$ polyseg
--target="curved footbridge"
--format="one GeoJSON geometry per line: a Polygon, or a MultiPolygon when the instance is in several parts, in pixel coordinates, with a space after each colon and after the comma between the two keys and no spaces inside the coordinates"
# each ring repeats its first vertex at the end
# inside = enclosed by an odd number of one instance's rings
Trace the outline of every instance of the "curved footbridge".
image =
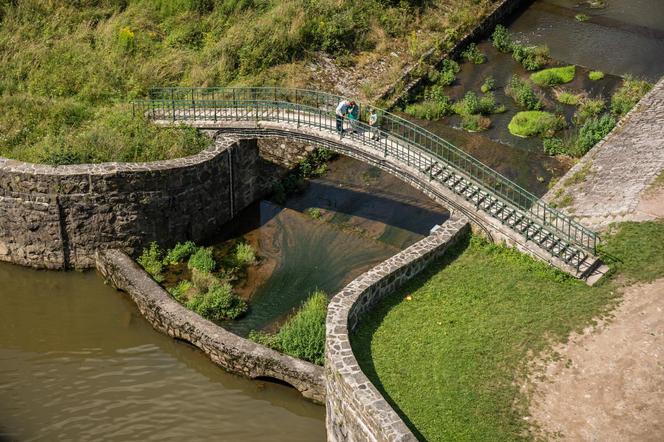
{"type": "Polygon", "coordinates": [[[341,136],[336,132],[335,108],[342,97],[316,91],[279,88],[159,88],[151,91],[149,99],[133,101],[133,110],[163,125],[184,124],[206,129],[215,129],[241,138],[278,137],[309,141],[376,166],[396,176],[449,208],[451,212],[463,213],[477,227],[482,228],[493,241],[504,241],[578,278],[588,280],[600,263],[596,255],[599,238],[596,233],[542,201],[537,197],[450,143],[413,123],[386,111],[378,110],[379,123],[376,129],[360,121],[355,122],[355,131],[341,136]]]}

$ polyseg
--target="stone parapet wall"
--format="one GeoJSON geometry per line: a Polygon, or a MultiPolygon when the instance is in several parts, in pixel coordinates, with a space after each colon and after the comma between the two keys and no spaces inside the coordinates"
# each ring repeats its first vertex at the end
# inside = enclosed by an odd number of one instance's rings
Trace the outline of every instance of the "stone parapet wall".
{"type": "Polygon", "coordinates": [[[35,267],[55,269],[90,267],[94,265],[94,253],[97,248],[117,248],[134,253],[151,241],[157,240],[165,245],[187,239],[202,241],[258,197],[263,190],[258,182],[259,150],[255,140],[241,140],[218,136],[213,145],[197,155],[179,159],[146,163],[114,163],[56,166],[38,165],[0,158],[0,260],[35,267]]]}
{"type": "Polygon", "coordinates": [[[415,437],[400,417],[362,371],[353,353],[350,336],[362,319],[377,303],[424,269],[431,261],[440,256],[452,245],[470,231],[470,224],[464,217],[454,216],[447,221],[435,232],[355,279],[332,299],[328,308],[326,327],[326,423],[329,441],[335,442],[394,441],[416,441],[415,437]]]}
{"type": "Polygon", "coordinates": [[[186,341],[200,349],[216,364],[230,372],[253,378],[265,377],[279,380],[294,386],[305,397],[319,403],[324,401],[325,389],[323,368],[275,351],[236,335],[190,311],[176,301],[126,254],[118,250],[100,250],[96,255],[96,265],[99,272],[116,288],[127,293],[137,306],[141,313],[155,329],[172,337],[186,341]]]}

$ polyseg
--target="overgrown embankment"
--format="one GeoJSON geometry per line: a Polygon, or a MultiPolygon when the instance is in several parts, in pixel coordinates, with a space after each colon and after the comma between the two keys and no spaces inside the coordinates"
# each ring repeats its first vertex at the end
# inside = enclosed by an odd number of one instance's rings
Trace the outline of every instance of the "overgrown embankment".
{"type": "Polygon", "coordinates": [[[312,67],[322,55],[332,60],[332,69],[344,78],[354,71],[368,87],[376,87],[384,78],[388,82],[397,77],[403,65],[439,42],[449,42],[480,21],[498,0],[413,0],[323,1],[295,0],[280,1],[262,0],[171,0],[101,0],[78,2],[31,0],[16,2],[4,0],[0,2],[0,114],[0,156],[41,163],[64,164],[112,161],[141,161],[179,157],[200,151],[208,141],[193,129],[159,131],[140,119],[132,119],[124,100],[144,95],[151,86],[205,86],[282,84],[334,90],[336,81],[328,75],[318,75],[312,67]]]}

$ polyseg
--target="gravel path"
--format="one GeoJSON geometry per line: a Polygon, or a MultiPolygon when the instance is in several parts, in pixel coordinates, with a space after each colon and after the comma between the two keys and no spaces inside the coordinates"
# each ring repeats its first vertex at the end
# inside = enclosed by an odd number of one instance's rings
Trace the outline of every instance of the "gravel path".
{"type": "Polygon", "coordinates": [[[580,335],[572,335],[568,343],[555,349],[561,357],[545,366],[545,380],[534,381],[535,392],[531,405],[531,415],[551,440],[582,441],[663,441],[664,435],[664,277],[650,284],[637,284],[626,289],[622,303],[616,310],[614,319],[580,335]]]}

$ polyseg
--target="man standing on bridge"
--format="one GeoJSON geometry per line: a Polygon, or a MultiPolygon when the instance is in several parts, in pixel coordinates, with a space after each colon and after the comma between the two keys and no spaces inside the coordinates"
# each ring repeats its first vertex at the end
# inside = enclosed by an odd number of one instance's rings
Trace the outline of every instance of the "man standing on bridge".
{"type": "Polygon", "coordinates": [[[348,114],[349,108],[355,105],[354,101],[349,101],[343,98],[339,103],[336,109],[336,129],[339,134],[340,140],[343,135],[343,121],[347,114],[348,114]]]}

